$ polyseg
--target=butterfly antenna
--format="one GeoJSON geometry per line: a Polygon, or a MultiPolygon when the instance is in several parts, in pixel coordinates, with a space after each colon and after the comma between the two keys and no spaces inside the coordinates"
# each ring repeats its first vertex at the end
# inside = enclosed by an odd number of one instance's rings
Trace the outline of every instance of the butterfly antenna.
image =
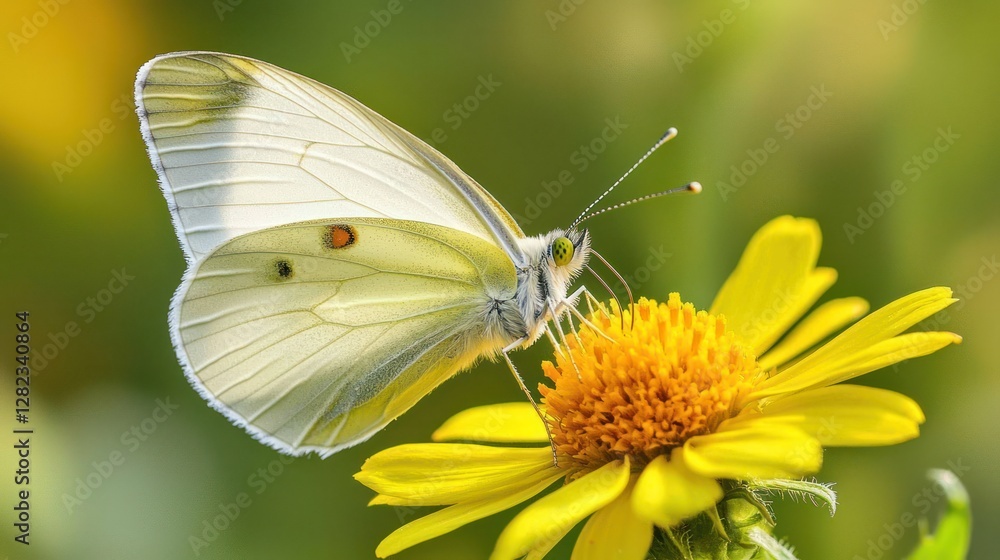
{"type": "Polygon", "coordinates": [[[581,223],[589,219],[607,212],[621,208],[640,202],[668,195],[689,192],[696,194],[702,192],[702,187],[700,183],[696,182],[691,182],[683,186],[639,197],[595,211],[578,220],[576,224],[581,223]]]}
{"type": "MultiPolygon", "coordinates": [[[[630,288],[628,284],[625,280],[609,262],[605,258],[591,248],[590,253],[603,263],[618,279],[625,288],[630,303],[629,310],[631,320],[630,329],[634,326],[634,313],[633,315],[634,303],[633,296],[630,288]]],[[[616,296],[612,293],[613,296],[618,304],[619,310],[623,312],[621,305],[616,296]]],[[[622,314],[622,328],[624,328],[624,320],[622,314]]]]}
{"type": "Polygon", "coordinates": [[[613,190],[643,162],[654,152],[665,143],[677,135],[677,128],[670,127],[661,137],[644,155],[609,188],[590,204],[585,208],[568,229],[572,230],[580,223],[584,220],[589,211],[613,190]]]}

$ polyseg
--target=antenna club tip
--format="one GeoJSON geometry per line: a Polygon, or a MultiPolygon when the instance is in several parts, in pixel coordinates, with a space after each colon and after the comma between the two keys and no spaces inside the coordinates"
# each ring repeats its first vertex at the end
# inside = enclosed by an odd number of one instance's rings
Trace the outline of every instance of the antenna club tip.
{"type": "Polygon", "coordinates": [[[687,189],[691,192],[695,194],[702,192],[703,188],[701,184],[695,181],[688,184],[687,189]]]}

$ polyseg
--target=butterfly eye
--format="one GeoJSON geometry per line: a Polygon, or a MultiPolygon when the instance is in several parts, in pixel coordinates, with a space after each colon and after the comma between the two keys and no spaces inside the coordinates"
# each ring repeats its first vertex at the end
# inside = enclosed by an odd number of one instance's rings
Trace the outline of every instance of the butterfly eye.
{"type": "Polygon", "coordinates": [[[569,264],[573,257],[574,251],[574,247],[571,241],[565,237],[559,237],[552,242],[551,251],[554,262],[558,266],[563,266],[569,264]]]}

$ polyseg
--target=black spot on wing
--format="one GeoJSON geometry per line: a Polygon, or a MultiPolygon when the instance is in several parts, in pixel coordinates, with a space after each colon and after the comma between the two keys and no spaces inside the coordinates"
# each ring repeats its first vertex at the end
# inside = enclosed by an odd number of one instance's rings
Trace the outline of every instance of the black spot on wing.
{"type": "Polygon", "coordinates": [[[291,279],[294,275],[294,270],[290,261],[286,259],[280,259],[274,262],[274,269],[277,274],[277,278],[279,281],[291,279]]]}

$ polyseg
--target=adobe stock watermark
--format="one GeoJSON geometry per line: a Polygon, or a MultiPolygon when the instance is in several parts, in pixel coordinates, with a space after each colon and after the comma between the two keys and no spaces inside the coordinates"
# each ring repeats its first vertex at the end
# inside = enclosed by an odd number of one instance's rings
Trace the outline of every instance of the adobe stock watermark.
{"type": "MultiPolygon", "coordinates": [[[[954,315],[966,307],[1000,272],[1000,261],[995,253],[989,256],[982,256],[976,264],[976,271],[953,288],[954,294],[959,300],[952,305],[921,321],[910,334],[913,346],[917,346],[926,341],[926,337],[916,336],[922,333],[938,332],[944,330],[953,319],[954,315]]],[[[898,371],[898,369],[909,360],[901,360],[892,365],[894,371],[898,371]]],[[[907,349],[901,349],[897,351],[905,353],[907,349]]]]}
{"type": "MultiPolygon", "coordinates": [[[[583,511],[589,504],[577,499],[569,505],[552,512],[552,517],[545,522],[522,528],[531,535],[531,542],[535,542],[535,549],[547,550],[561,540],[570,529],[586,516],[583,511]]],[[[583,495],[606,494],[608,488],[616,486],[619,482],[619,475],[605,467],[592,472],[570,483],[576,485],[577,490],[583,495]]]]}
{"type": "Polygon", "coordinates": [[[220,22],[222,22],[231,13],[235,12],[236,8],[242,5],[243,0],[213,0],[212,6],[220,22]]]}
{"type": "Polygon", "coordinates": [[[542,189],[532,196],[524,197],[525,206],[522,212],[511,214],[521,227],[529,225],[539,218],[546,209],[552,205],[555,200],[559,198],[566,188],[576,180],[577,174],[585,172],[599,156],[607,150],[608,146],[616,141],[629,126],[621,120],[620,116],[604,118],[604,126],[599,134],[586,143],[581,145],[567,157],[572,168],[566,168],[558,172],[553,179],[542,181],[541,185],[542,189]]]}
{"type": "Polygon", "coordinates": [[[86,501],[116,472],[124,465],[129,455],[135,452],[158,430],[159,426],[173,416],[179,405],[173,404],[168,397],[154,399],[155,406],[149,415],[123,432],[119,440],[122,448],[112,449],[105,458],[91,462],[92,469],[86,474],[75,479],[76,485],[72,493],[64,492],[61,500],[69,516],[86,501]]]}
{"type": "Polygon", "coordinates": [[[566,22],[570,17],[574,15],[579,7],[587,1],[585,0],[559,0],[555,10],[551,9],[547,9],[544,13],[546,20],[552,31],[556,31],[558,26],[566,22]]]}
{"type": "MultiPolygon", "coordinates": [[[[818,468],[817,459],[821,460],[822,454],[821,442],[831,440],[843,429],[836,415],[830,415],[818,418],[812,440],[802,440],[787,448],[788,465],[793,466],[796,472],[815,472],[818,468]]],[[[833,515],[833,509],[830,514],[833,515]]]]}
{"type": "Polygon", "coordinates": [[[901,178],[894,179],[885,190],[877,190],[873,192],[874,201],[863,207],[857,207],[857,216],[854,222],[844,222],[843,228],[848,241],[852,244],[862,235],[874,226],[875,222],[885,214],[901,197],[907,193],[909,186],[918,182],[926,171],[940,159],[941,154],[948,151],[962,135],[953,132],[950,126],[946,129],[941,127],[937,128],[937,135],[928,147],[905,161],[901,167],[901,171],[908,182],[901,178]]]}
{"type": "Polygon", "coordinates": [[[70,174],[89,156],[94,152],[95,148],[104,142],[108,135],[115,131],[117,127],[115,120],[120,121],[134,114],[133,103],[131,94],[124,93],[110,103],[109,110],[114,117],[108,116],[101,119],[94,127],[81,129],[81,139],[74,144],[66,145],[65,150],[65,156],[60,160],[52,160],[51,166],[57,180],[62,183],[66,175],[70,174]]]}
{"type": "MultiPolygon", "coordinates": [[[[238,313],[231,313],[229,319],[217,319],[210,334],[205,335],[212,338],[212,344],[222,348],[244,348],[248,341],[257,339],[260,332],[259,320],[271,317],[270,311],[276,308],[284,302],[281,290],[272,290],[269,294],[261,296],[243,306],[238,313]]],[[[308,259],[296,267],[298,274],[308,277],[309,272],[315,270],[317,266],[308,259]]]]}
{"type": "MultiPolygon", "coordinates": [[[[494,79],[493,74],[491,73],[485,76],[480,75],[472,92],[460,101],[455,103],[442,113],[442,119],[448,125],[448,129],[452,132],[456,131],[480,108],[481,104],[492,96],[502,83],[494,79]]],[[[449,132],[443,127],[438,127],[431,131],[430,138],[425,140],[433,146],[439,146],[448,140],[449,132]]]]}
{"type": "Polygon", "coordinates": [[[13,51],[16,54],[42,31],[56,17],[61,13],[63,7],[69,4],[71,0],[39,0],[36,4],[39,8],[29,15],[23,16],[20,21],[20,26],[17,31],[9,31],[7,37],[13,51]]]}
{"type": "MultiPolygon", "coordinates": [[[[465,468],[472,454],[468,448],[456,447],[450,453],[448,460],[441,460],[436,469],[428,470],[430,474],[411,486],[409,498],[404,505],[394,504],[393,509],[400,525],[406,524],[417,512],[419,507],[425,506],[425,498],[439,495],[443,481],[453,480],[453,472],[465,468]]],[[[493,434],[506,432],[513,417],[510,404],[492,405],[483,409],[487,414],[479,413],[475,420],[479,426],[470,439],[488,441],[493,434]]],[[[467,415],[472,414],[475,409],[469,409],[461,414],[467,415]]],[[[470,422],[469,416],[465,416],[466,423],[470,422]]]]}
{"type": "MultiPolygon", "coordinates": [[[[684,67],[692,63],[706,51],[722,34],[728,26],[736,22],[739,13],[730,8],[724,8],[719,14],[717,18],[702,20],[703,29],[690,36],[686,39],[683,51],[678,50],[673,52],[672,58],[679,72],[683,73],[684,67]]],[[[750,0],[731,0],[736,6],[739,12],[745,11],[750,6],[750,0]]]]}
{"type": "Polygon", "coordinates": [[[68,346],[72,340],[80,335],[82,331],[82,327],[93,322],[99,314],[109,307],[117,296],[123,292],[136,277],[127,273],[125,266],[110,272],[111,276],[106,285],[81,301],[75,308],[76,314],[80,321],[74,320],[67,321],[61,330],[49,333],[44,341],[40,338],[34,344],[30,358],[33,365],[33,372],[36,376],[47,368],[68,346]]]}
{"type": "Polygon", "coordinates": [[[904,0],[901,2],[893,4],[891,13],[888,19],[879,19],[877,23],[878,29],[884,40],[888,41],[890,34],[896,32],[909,21],[910,17],[914,15],[928,0],[904,0]]]}
{"type": "MultiPolygon", "coordinates": [[[[958,312],[981,292],[987,283],[994,279],[1000,271],[1000,261],[995,253],[988,257],[984,256],[980,258],[976,272],[968,277],[965,281],[954,287],[954,291],[959,299],[951,309],[952,312],[958,312]]],[[[944,319],[935,327],[943,325],[949,319],[944,319]]],[[[937,319],[938,313],[931,317],[937,319]]],[[[950,318],[950,316],[946,315],[944,316],[950,318]]]]}
{"type": "MultiPolygon", "coordinates": [[[[911,509],[902,513],[895,521],[883,523],[881,533],[877,536],[867,540],[867,547],[864,555],[856,554],[852,556],[852,560],[880,560],[893,548],[897,545],[908,532],[919,525],[921,519],[926,517],[938,502],[947,499],[947,490],[935,479],[931,483],[912,495],[910,501],[911,509]]],[[[963,464],[962,458],[947,461],[947,467],[957,478],[961,479],[971,470],[971,466],[963,464]]]]}
{"type": "MultiPolygon", "coordinates": [[[[428,472],[436,473],[420,480],[419,485],[411,485],[410,499],[405,500],[406,505],[396,505],[395,509],[401,525],[407,523],[417,510],[413,508],[444,501],[456,492],[455,479],[464,471],[477,466],[482,460],[475,458],[469,449],[460,447],[450,449],[448,458],[441,457],[434,460],[433,469],[429,469],[426,461],[421,461],[428,472]]],[[[544,540],[558,541],[582,516],[580,510],[581,504],[575,503],[552,516],[551,523],[542,524],[527,529],[537,532],[533,541],[540,543],[544,540]]],[[[594,472],[573,482],[583,493],[591,489],[596,491],[619,483],[619,475],[606,468],[594,472]]],[[[515,486],[525,484],[531,486],[540,484],[549,485],[544,481],[550,475],[544,471],[527,474],[518,472],[497,474],[497,486],[508,485],[515,486]]],[[[520,449],[510,449],[510,453],[530,453],[538,450],[520,449]]],[[[502,427],[507,417],[497,419],[494,425],[502,427]]],[[[394,503],[398,504],[403,500],[395,499],[394,503]]]]}
{"type": "Polygon", "coordinates": [[[723,201],[728,201],[729,196],[737,191],[769,161],[771,157],[779,151],[783,141],[787,142],[820,110],[826,105],[834,93],[828,90],[825,84],[810,87],[810,94],[803,103],[777,120],[774,127],[779,136],[771,136],[764,140],[759,147],[746,149],[747,158],[738,164],[730,165],[730,171],[729,182],[716,181],[716,187],[723,201]]]}
{"type": "Polygon", "coordinates": [[[241,491],[236,494],[232,501],[222,502],[218,504],[211,514],[202,521],[200,533],[189,535],[188,542],[195,556],[200,556],[203,550],[216,541],[222,533],[226,531],[245,509],[249,508],[253,503],[253,496],[258,496],[262,494],[285,472],[285,467],[295,462],[295,457],[282,455],[268,463],[265,467],[258,468],[247,477],[246,484],[252,492],[246,491],[241,491]]]}
{"type": "MultiPolygon", "coordinates": [[[[661,269],[670,257],[674,256],[670,253],[665,251],[662,244],[657,247],[648,246],[647,255],[643,265],[636,268],[629,274],[623,274],[623,278],[631,290],[636,291],[652,279],[655,273],[661,269]]],[[[624,291],[625,286],[620,280],[612,288],[617,293],[624,291]]]]}
{"type": "Polygon", "coordinates": [[[354,26],[354,33],[351,42],[341,41],[339,47],[348,65],[369,46],[375,38],[379,36],[405,8],[403,0],[389,0],[384,8],[369,11],[370,19],[363,24],[354,26]]]}
{"type": "Polygon", "coordinates": [[[784,320],[789,309],[801,307],[804,293],[800,291],[796,293],[787,287],[773,288],[770,305],[756,314],[742,325],[740,329],[740,335],[744,340],[755,339],[766,333],[775,331],[779,321],[784,320]]]}

